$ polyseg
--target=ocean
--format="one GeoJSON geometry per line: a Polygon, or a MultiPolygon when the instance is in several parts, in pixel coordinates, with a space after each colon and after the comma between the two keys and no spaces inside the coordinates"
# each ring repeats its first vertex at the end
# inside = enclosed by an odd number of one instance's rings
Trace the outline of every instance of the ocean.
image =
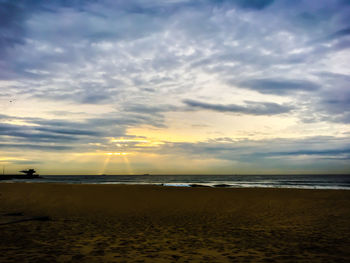
{"type": "Polygon", "coordinates": [[[2,182],[52,183],[83,184],[141,184],[160,185],[178,187],[191,187],[198,186],[221,187],[244,188],[288,188],[311,189],[341,189],[350,190],[350,175],[42,175],[42,178],[36,179],[16,179],[2,182]]]}

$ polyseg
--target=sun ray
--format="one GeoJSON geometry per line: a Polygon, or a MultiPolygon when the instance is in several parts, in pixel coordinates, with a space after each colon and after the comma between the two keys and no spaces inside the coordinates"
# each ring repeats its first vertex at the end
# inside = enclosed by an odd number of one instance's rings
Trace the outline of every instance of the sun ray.
{"type": "Polygon", "coordinates": [[[123,155],[123,160],[125,164],[128,171],[128,174],[134,174],[134,173],[129,160],[126,155],[123,155]]]}
{"type": "Polygon", "coordinates": [[[103,165],[99,174],[105,174],[106,168],[107,168],[110,161],[111,155],[107,155],[105,161],[104,159],[103,165]]]}

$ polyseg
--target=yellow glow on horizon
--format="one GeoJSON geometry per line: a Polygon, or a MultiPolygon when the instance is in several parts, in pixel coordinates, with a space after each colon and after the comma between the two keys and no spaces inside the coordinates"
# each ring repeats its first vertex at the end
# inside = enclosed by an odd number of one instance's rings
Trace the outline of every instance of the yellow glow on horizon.
{"type": "Polygon", "coordinates": [[[0,162],[4,162],[19,161],[24,161],[28,160],[24,158],[8,157],[1,157],[0,160],[0,162]]]}
{"type": "Polygon", "coordinates": [[[141,138],[129,139],[125,139],[121,138],[119,139],[111,139],[110,142],[117,142],[116,146],[120,147],[125,146],[129,146],[125,143],[135,143],[137,144],[132,144],[136,147],[156,147],[165,143],[161,141],[157,141],[146,139],[141,138]]]}
{"type": "Polygon", "coordinates": [[[80,156],[96,156],[100,155],[101,156],[105,155],[114,156],[123,156],[128,155],[131,153],[123,152],[85,152],[83,153],[75,153],[75,155],[80,156]]]}
{"type": "Polygon", "coordinates": [[[122,152],[111,152],[107,153],[103,153],[106,155],[110,155],[111,157],[111,155],[124,156],[129,154],[130,153],[122,152]]]}
{"type": "Polygon", "coordinates": [[[153,142],[145,143],[140,143],[135,145],[135,146],[140,147],[154,147],[164,144],[164,142],[156,141],[151,141],[153,142]]]}

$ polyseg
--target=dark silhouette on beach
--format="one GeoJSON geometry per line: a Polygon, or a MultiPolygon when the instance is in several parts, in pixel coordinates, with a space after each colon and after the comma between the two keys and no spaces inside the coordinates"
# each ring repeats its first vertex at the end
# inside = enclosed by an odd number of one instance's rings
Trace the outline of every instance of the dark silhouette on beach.
{"type": "Polygon", "coordinates": [[[19,179],[30,179],[41,178],[38,173],[37,175],[35,169],[31,169],[33,168],[26,170],[24,170],[18,171],[23,174],[4,174],[0,175],[0,180],[4,180],[19,179]]]}

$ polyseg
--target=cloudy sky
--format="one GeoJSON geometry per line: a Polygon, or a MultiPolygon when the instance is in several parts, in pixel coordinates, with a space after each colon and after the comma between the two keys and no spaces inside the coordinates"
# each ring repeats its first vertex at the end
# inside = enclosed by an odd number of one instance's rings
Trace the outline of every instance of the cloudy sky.
{"type": "Polygon", "coordinates": [[[350,169],[350,3],[346,0],[311,1],[289,0],[103,0],[80,1],[0,0],[0,164],[5,166],[7,172],[15,172],[19,169],[33,167],[43,174],[128,174],[149,173],[156,174],[209,173],[228,174],[285,173],[348,173],[350,169]]]}

